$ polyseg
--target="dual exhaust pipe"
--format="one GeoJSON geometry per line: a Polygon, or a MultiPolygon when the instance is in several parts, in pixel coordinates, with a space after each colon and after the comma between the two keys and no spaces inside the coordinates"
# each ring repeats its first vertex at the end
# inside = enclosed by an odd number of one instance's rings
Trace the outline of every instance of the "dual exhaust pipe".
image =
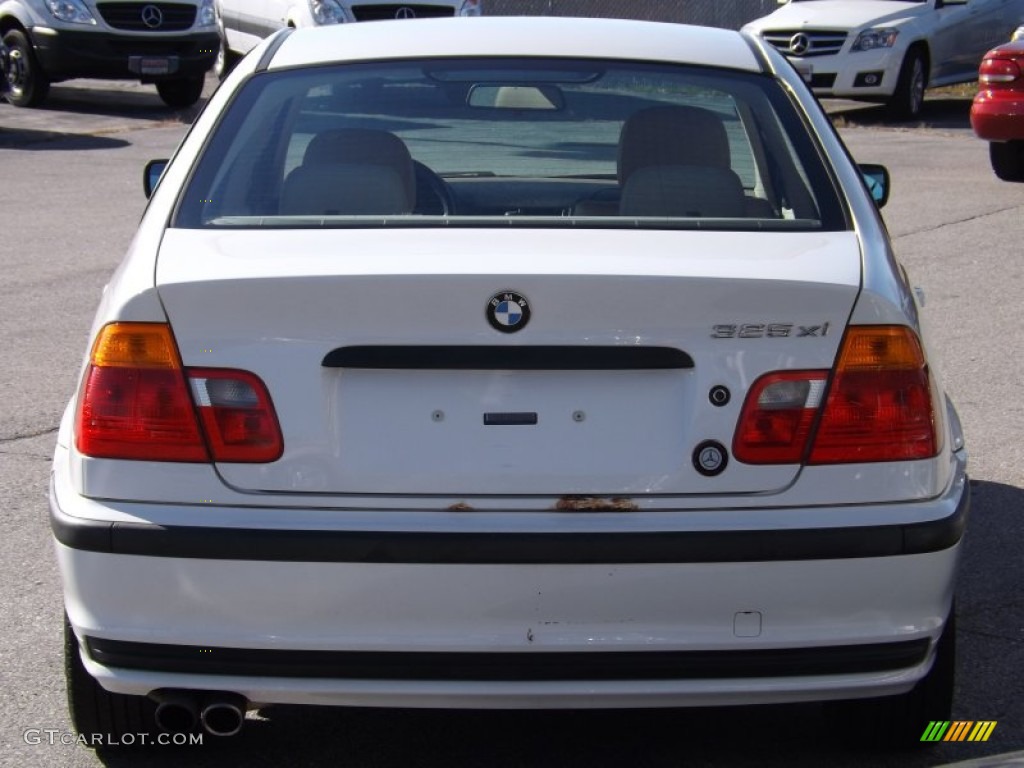
{"type": "Polygon", "coordinates": [[[203,692],[171,689],[157,691],[150,695],[157,703],[155,717],[158,728],[165,733],[191,733],[201,726],[204,732],[221,737],[229,737],[238,734],[243,726],[248,703],[244,697],[238,694],[222,692],[203,692]]]}

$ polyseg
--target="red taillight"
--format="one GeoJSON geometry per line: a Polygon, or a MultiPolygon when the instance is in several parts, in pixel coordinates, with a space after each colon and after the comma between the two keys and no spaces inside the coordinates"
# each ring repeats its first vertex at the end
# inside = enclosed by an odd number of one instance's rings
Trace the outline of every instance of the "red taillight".
{"type": "Polygon", "coordinates": [[[907,460],[927,458],[937,454],[940,446],[937,416],[932,397],[932,383],[920,343],[911,330],[903,327],[854,327],[849,330],[842,349],[809,460],[813,464],[907,460]]]}
{"type": "Polygon", "coordinates": [[[101,330],[93,347],[89,368],[85,376],[79,398],[76,426],[76,446],[82,454],[95,457],[163,461],[198,462],[210,461],[200,430],[173,338],[168,325],[152,323],[112,323],[101,330]]]}
{"type": "Polygon", "coordinates": [[[1013,59],[999,58],[987,58],[982,61],[979,71],[979,81],[981,85],[986,86],[1010,83],[1018,79],[1022,74],[1019,66],[1013,59]]]}
{"type": "Polygon", "coordinates": [[[189,369],[188,373],[196,403],[215,461],[232,462],[269,462],[279,458],[283,450],[283,444],[275,412],[264,384],[257,376],[243,371],[219,369],[189,369]]]}
{"type": "Polygon", "coordinates": [[[753,464],[797,463],[803,460],[811,431],[821,403],[828,371],[784,371],[764,375],[754,383],[744,405],[734,439],[733,452],[736,459],[742,462],[753,464]]]}
{"type": "Polygon", "coordinates": [[[93,457],[158,461],[205,462],[212,460],[230,462],[264,462],[276,460],[283,452],[283,442],[273,406],[262,380],[249,372],[220,369],[183,369],[169,325],[154,323],[115,323],[105,326],[97,337],[79,398],[76,425],[76,446],[82,454],[93,457]]]}
{"type": "Polygon", "coordinates": [[[821,464],[907,460],[934,457],[940,448],[938,418],[934,406],[931,380],[919,341],[910,329],[898,326],[858,326],[848,330],[825,401],[821,403],[829,371],[782,371],[765,375],[754,383],[743,407],[732,447],[738,461],[753,464],[800,463],[821,464]]]}

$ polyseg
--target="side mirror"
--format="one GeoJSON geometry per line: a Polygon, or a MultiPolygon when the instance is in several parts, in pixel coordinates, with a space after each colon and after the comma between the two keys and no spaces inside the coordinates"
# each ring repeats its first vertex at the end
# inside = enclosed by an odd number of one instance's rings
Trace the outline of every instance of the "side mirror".
{"type": "Polygon", "coordinates": [[[143,185],[146,198],[150,198],[152,194],[155,190],[161,178],[164,171],[169,163],[169,159],[156,159],[148,162],[145,167],[143,178],[143,185]]]}
{"type": "Polygon", "coordinates": [[[868,191],[877,207],[881,208],[887,203],[891,187],[890,175],[886,167],[878,164],[859,164],[859,168],[868,191]]]}

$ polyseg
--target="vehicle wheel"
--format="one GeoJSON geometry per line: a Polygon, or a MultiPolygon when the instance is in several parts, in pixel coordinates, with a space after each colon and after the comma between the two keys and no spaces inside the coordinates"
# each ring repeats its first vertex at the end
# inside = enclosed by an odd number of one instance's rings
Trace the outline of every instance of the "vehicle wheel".
{"type": "Polygon", "coordinates": [[[204,76],[199,76],[162,81],[156,84],[158,93],[167,106],[178,109],[189,107],[196,103],[201,96],[204,85],[204,76]]]}
{"type": "Polygon", "coordinates": [[[921,48],[915,47],[908,51],[902,65],[894,94],[888,102],[888,110],[895,119],[906,120],[917,118],[920,114],[923,104],[925,91],[927,84],[927,66],[925,56],[921,48]]]}
{"type": "Polygon", "coordinates": [[[48,94],[50,81],[39,65],[26,35],[21,30],[12,29],[3,36],[3,40],[9,51],[9,67],[8,80],[9,88],[6,98],[12,105],[20,107],[33,107],[42,102],[48,94]]]}
{"type": "Polygon", "coordinates": [[[220,81],[223,81],[237,64],[241,57],[229,48],[225,38],[221,36],[218,52],[214,67],[214,72],[220,81]]]}
{"type": "Polygon", "coordinates": [[[990,142],[989,146],[991,166],[996,176],[1002,180],[1007,181],[1019,182],[1024,181],[1024,141],[1012,141],[1008,142],[990,142]]]}
{"type": "Polygon", "coordinates": [[[75,732],[84,736],[88,746],[107,749],[112,748],[142,745],[144,737],[138,734],[156,734],[155,703],[146,697],[109,693],[86,670],[81,660],[78,641],[65,614],[64,621],[64,660],[67,698],[72,726],[75,732]]]}
{"type": "Polygon", "coordinates": [[[931,742],[922,742],[921,738],[931,721],[951,721],[955,674],[956,621],[955,608],[951,612],[937,645],[935,661],[929,673],[908,693],[890,697],[837,702],[831,706],[829,713],[839,735],[847,734],[866,747],[865,736],[873,746],[888,747],[928,746],[931,742]]]}

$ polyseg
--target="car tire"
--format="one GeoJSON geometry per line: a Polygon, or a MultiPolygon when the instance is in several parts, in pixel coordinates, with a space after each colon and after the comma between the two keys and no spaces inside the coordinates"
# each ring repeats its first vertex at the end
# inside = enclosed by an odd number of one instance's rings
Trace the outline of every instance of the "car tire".
{"type": "Polygon", "coordinates": [[[79,644],[65,613],[64,622],[64,662],[67,698],[71,723],[74,731],[84,738],[86,746],[102,749],[115,749],[119,747],[142,746],[148,735],[156,733],[155,714],[156,704],[146,697],[109,693],[87,672],[81,659],[79,644]]]}
{"type": "Polygon", "coordinates": [[[39,65],[26,34],[19,29],[12,29],[3,36],[4,44],[9,48],[9,60],[10,70],[8,76],[9,87],[6,98],[9,103],[18,107],[34,107],[41,103],[49,92],[50,80],[39,65]]]}
{"type": "Polygon", "coordinates": [[[828,713],[838,735],[856,739],[859,745],[891,748],[927,746],[931,743],[921,739],[931,721],[951,721],[955,677],[956,645],[955,607],[951,612],[936,646],[935,659],[929,672],[908,693],[889,697],[838,702],[831,704],[828,713]]]}
{"type": "Polygon", "coordinates": [[[160,97],[166,105],[172,108],[179,109],[190,107],[200,99],[204,85],[204,78],[202,75],[163,81],[156,83],[157,90],[160,97]]]}
{"type": "Polygon", "coordinates": [[[231,72],[241,58],[241,56],[229,48],[225,38],[221,36],[219,48],[214,67],[214,72],[219,81],[223,81],[231,72]]]}
{"type": "Polygon", "coordinates": [[[990,142],[989,148],[991,166],[996,176],[1001,180],[1015,182],[1024,182],[1024,141],[1011,141],[1009,142],[990,142]]]}
{"type": "Polygon", "coordinates": [[[925,54],[922,48],[916,46],[909,49],[901,67],[895,90],[887,105],[891,116],[899,120],[905,120],[916,119],[920,114],[923,106],[925,90],[927,86],[927,63],[925,54]]]}

